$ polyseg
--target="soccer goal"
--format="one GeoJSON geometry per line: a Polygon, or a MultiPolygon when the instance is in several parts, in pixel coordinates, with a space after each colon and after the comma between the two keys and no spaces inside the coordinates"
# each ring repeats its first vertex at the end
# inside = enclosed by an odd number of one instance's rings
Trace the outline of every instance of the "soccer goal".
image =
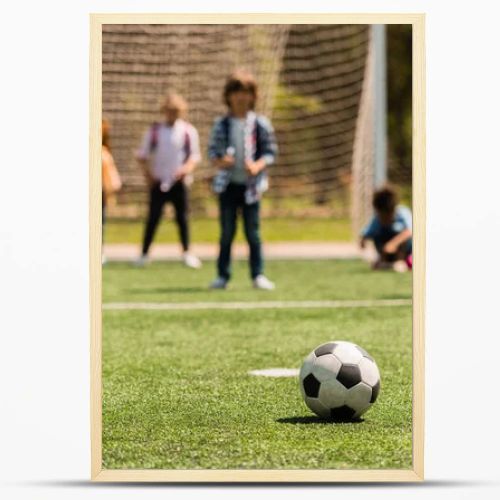
{"type": "MultiPolygon", "coordinates": [[[[134,153],[146,128],[159,118],[159,100],[170,90],[179,91],[189,102],[189,119],[199,130],[202,151],[206,151],[209,131],[215,117],[223,113],[222,90],[227,75],[236,68],[242,67],[254,73],[259,85],[258,111],[270,117],[275,128],[280,152],[277,164],[270,169],[270,188],[265,198],[264,215],[304,217],[311,216],[349,218],[356,233],[371,213],[371,196],[374,186],[383,182],[386,175],[384,47],[384,26],[372,25],[115,25],[103,25],[103,60],[102,73],[103,115],[111,121],[113,129],[112,142],[113,152],[124,181],[124,188],[114,212],[120,216],[139,216],[145,191],[144,180],[134,160],[134,153]]],[[[213,173],[206,156],[197,171],[191,197],[194,212],[208,216],[215,214],[215,202],[210,190],[210,180],[213,173]]]]}

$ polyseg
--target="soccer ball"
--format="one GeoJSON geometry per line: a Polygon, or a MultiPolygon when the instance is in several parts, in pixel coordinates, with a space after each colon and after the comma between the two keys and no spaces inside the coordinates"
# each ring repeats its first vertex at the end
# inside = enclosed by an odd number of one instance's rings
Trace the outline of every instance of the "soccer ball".
{"type": "Polygon", "coordinates": [[[373,358],[362,348],[352,343],[343,341],[334,341],[320,345],[306,357],[301,368],[299,378],[302,395],[307,406],[320,417],[341,421],[357,419],[371,407],[376,400],[380,390],[380,376],[378,368],[373,358]]]}

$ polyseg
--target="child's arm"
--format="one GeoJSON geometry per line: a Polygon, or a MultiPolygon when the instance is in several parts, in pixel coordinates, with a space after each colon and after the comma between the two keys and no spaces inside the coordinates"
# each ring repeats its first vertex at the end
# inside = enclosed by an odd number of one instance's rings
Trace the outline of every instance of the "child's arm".
{"type": "Polygon", "coordinates": [[[361,232],[359,242],[361,249],[364,249],[366,245],[366,242],[373,239],[374,238],[375,230],[376,232],[377,221],[375,217],[373,217],[361,232]]]}
{"type": "Polygon", "coordinates": [[[226,118],[219,118],[215,120],[209,139],[208,148],[208,157],[212,165],[216,168],[225,169],[233,167],[235,162],[234,156],[228,155],[226,151],[224,151],[225,145],[225,135],[223,124],[223,120],[226,118]]]}
{"type": "Polygon", "coordinates": [[[391,254],[396,253],[400,245],[411,239],[412,235],[412,215],[410,210],[407,207],[401,206],[397,210],[400,218],[401,218],[404,225],[404,229],[393,238],[385,244],[384,248],[384,252],[391,254]]]}
{"type": "Polygon", "coordinates": [[[179,180],[192,173],[198,164],[201,160],[201,156],[199,146],[199,137],[197,132],[195,128],[191,127],[188,131],[190,144],[190,152],[189,156],[184,163],[178,170],[175,176],[177,180],[179,180]]]}
{"type": "Polygon", "coordinates": [[[217,168],[230,168],[234,166],[235,161],[234,156],[226,155],[222,157],[212,158],[211,161],[212,165],[217,168]]]}
{"type": "Polygon", "coordinates": [[[412,232],[408,227],[386,243],[384,247],[384,251],[389,254],[393,254],[396,253],[399,246],[408,240],[412,237],[412,232]]]}
{"type": "Polygon", "coordinates": [[[140,167],[145,179],[147,184],[151,187],[155,181],[151,174],[149,160],[150,162],[150,151],[151,133],[152,133],[150,128],[144,135],[142,143],[140,149],[136,153],[136,159],[140,167]]]}
{"type": "Polygon", "coordinates": [[[198,160],[192,156],[190,156],[183,165],[179,168],[175,174],[175,179],[178,180],[182,179],[193,172],[199,160],[198,160]]]}
{"type": "Polygon", "coordinates": [[[149,160],[145,160],[144,158],[137,158],[137,162],[141,168],[143,174],[145,179],[148,186],[152,186],[154,182],[153,176],[152,176],[150,171],[149,170],[149,160]]]}
{"type": "Polygon", "coordinates": [[[260,132],[260,144],[262,153],[261,157],[254,161],[250,160],[245,160],[245,165],[247,170],[250,175],[254,176],[268,166],[274,164],[278,150],[274,130],[270,121],[266,117],[260,116],[258,118],[258,124],[260,132]]]}
{"type": "Polygon", "coordinates": [[[261,157],[261,158],[255,161],[254,161],[247,159],[245,161],[245,165],[246,169],[250,175],[254,176],[264,169],[267,165],[266,161],[264,157],[261,157]]]}
{"type": "Polygon", "coordinates": [[[103,147],[102,157],[103,179],[103,188],[106,194],[110,195],[115,193],[119,191],[122,186],[122,182],[117,168],[113,157],[109,151],[103,147]]]}

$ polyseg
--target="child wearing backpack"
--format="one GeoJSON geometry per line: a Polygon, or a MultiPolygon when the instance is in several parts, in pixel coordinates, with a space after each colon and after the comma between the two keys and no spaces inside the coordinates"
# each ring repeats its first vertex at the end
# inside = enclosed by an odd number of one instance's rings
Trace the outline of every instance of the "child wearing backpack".
{"type": "Polygon", "coordinates": [[[142,267],[148,260],[148,253],[161,217],[164,205],[168,202],[173,204],[175,212],[175,218],[183,251],[183,260],[185,265],[192,268],[201,268],[201,261],[189,251],[188,189],[187,185],[191,182],[191,174],[201,159],[198,133],[194,126],[183,119],[187,111],[187,103],[179,94],[170,93],[164,101],[161,110],[166,120],[162,123],[154,123],[145,133],[142,144],[136,156],[145,177],[149,190],[149,210],[144,232],[141,257],[135,262],[142,267]]]}
{"type": "Polygon", "coordinates": [[[217,277],[209,286],[214,289],[225,289],[231,277],[231,247],[235,235],[238,212],[241,211],[246,239],[250,249],[250,275],[255,289],[272,290],[276,287],[263,273],[262,245],[260,235],[260,199],[268,186],[267,167],[274,163],[277,152],[277,147],[272,125],[267,118],[254,112],[257,96],[257,85],[253,75],[245,71],[239,70],[228,77],[224,88],[223,97],[229,113],[215,120],[209,142],[208,155],[212,163],[218,170],[214,179],[213,188],[219,199],[220,221],[221,230],[219,255],[217,261],[217,277]]]}

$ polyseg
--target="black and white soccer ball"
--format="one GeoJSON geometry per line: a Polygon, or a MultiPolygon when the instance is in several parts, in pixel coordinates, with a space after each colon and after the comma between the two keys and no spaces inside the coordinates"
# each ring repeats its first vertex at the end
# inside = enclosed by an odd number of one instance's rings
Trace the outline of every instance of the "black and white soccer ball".
{"type": "Polygon", "coordinates": [[[306,405],[315,413],[322,418],[343,421],[357,419],[371,407],[377,399],[380,389],[380,374],[374,359],[363,349],[355,344],[344,341],[332,341],[319,346],[306,357],[300,371],[300,388],[306,405]]]}

